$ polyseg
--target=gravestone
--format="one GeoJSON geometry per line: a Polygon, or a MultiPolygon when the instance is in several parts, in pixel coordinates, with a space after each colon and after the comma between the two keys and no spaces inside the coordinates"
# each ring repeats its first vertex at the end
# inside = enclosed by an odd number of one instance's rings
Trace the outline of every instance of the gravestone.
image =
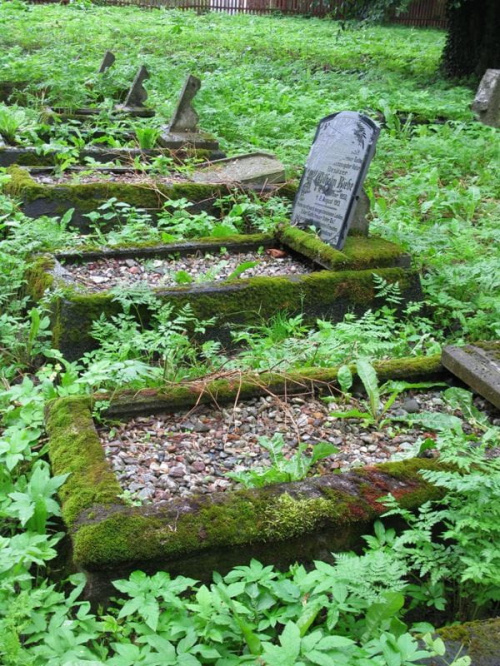
{"type": "Polygon", "coordinates": [[[211,135],[205,132],[200,131],[198,127],[199,115],[193,107],[192,102],[194,98],[201,86],[201,80],[189,73],[186,79],[174,112],[169,125],[165,126],[157,142],[161,147],[173,150],[189,147],[213,151],[218,151],[219,147],[218,141],[211,135]]]}
{"type": "Polygon", "coordinates": [[[471,109],[475,111],[480,122],[487,125],[495,127],[500,127],[500,69],[487,69],[480,83],[471,109]]]}
{"type": "Polygon", "coordinates": [[[197,112],[192,106],[192,101],[199,90],[201,86],[201,80],[192,75],[188,75],[180,95],[178,103],[171,120],[169,127],[169,131],[173,133],[180,132],[197,132],[199,117],[197,112]]]}
{"type": "Polygon", "coordinates": [[[349,227],[354,217],[357,203],[362,191],[362,186],[373,155],[380,130],[371,119],[356,112],[345,111],[328,116],[320,121],[305,167],[294,204],[291,222],[300,227],[315,226],[322,240],[339,249],[343,247],[349,227]]]}
{"type": "Polygon", "coordinates": [[[103,73],[113,65],[116,59],[114,54],[110,51],[108,50],[105,54],[102,61],[98,71],[99,75],[103,73]]]}
{"type": "Polygon", "coordinates": [[[125,108],[143,107],[145,106],[145,102],[148,96],[147,92],[142,84],[146,80],[150,77],[149,73],[146,67],[143,64],[138,71],[135,77],[124,104],[125,108]]]}

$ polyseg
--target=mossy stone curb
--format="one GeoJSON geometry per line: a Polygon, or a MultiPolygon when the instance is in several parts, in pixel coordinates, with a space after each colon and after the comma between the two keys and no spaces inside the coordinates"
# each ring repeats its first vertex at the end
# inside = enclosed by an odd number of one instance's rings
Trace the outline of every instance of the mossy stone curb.
{"type": "Polygon", "coordinates": [[[445,643],[446,651],[445,656],[421,660],[416,663],[428,666],[448,666],[458,654],[462,656],[469,656],[471,660],[471,666],[500,666],[500,617],[486,620],[481,620],[440,628],[437,633],[445,643]]]}
{"type": "MultiPolygon", "coordinates": [[[[362,315],[368,308],[382,305],[383,299],[378,300],[373,277],[375,273],[389,283],[398,282],[403,302],[419,300],[421,296],[418,274],[405,268],[409,259],[400,247],[382,239],[361,237],[348,239],[343,252],[337,251],[298,228],[283,227],[274,239],[268,235],[238,236],[224,239],[224,246],[231,252],[243,247],[257,249],[273,241],[316,265],[318,270],[308,274],[291,276],[239,278],[231,281],[209,282],[200,285],[150,289],[163,302],[169,302],[180,308],[189,304],[198,319],[205,320],[216,317],[216,324],[207,330],[206,338],[220,340],[226,347],[232,344],[231,327],[255,325],[283,310],[293,313],[303,313],[306,319],[313,322],[318,318],[340,321],[349,310],[362,315]]],[[[58,255],[45,255],[34,259],[27,273],[27,293],[35,302],[52,290],[55,294],[51,302],[53,343],[68,359],[75,359],[95,346],[90,335],[91,325],[102,313],[108,317],[119,313],[122,307],[110,291],[88,292],[66,281],[58,263],[58,255]]],[[[100,255],[98,251],[81,252],[77,255],[62,254],[60,259],[77,261],[102,256],[167,256],[177,253],[212,250],[221,242],[208,238],[192,243],[177,243],[168,245],[115,248],[100,255]]],[[[152,313],[144,306],[137,308],[142,322],[147,325],[152,313]]]]}
{"type": "Polygon", "coordinates": [[[90,233],[89,221],[85,216],[113,197],[132,206],[146,209],[151,212],[160,210],[166,200],[175,200],[184,198],[193,203],[192,212],[202,210],[211,213],[219,213],[214,207],[214,202],[223,196],[229,195],[237,189],[246,192],[255,192],[264,196],[278,193],[282,196],[292,199],[297,188],[287,184],[265,187],[244,186],[237,188],[234,183],[228,184],[221,183],[213,184],[195,183],[187,180],[169,183],[157,183],[153,185],[98,180],[92,183],[69,183],[49,185],[37,182],[24,167],[13,165],[6,170],[12,179],[4,186],[4,193],[21,199],[21,209],[27,216],[35,218],[45,215],[62,215],[68,210],[73,208],[72,224],[83,233],[90,233]]]}
{"type": "MultiPolygon", "coordinates": [[[[54,474],[71,474],[60,490],[63,518],[71,533],[74,563],[90,574],[90,581],[95,587],[91,595],[99,597],[109,581],[139,567],[147,571],[162,569],[204,578],[211,569],[225,570],[254,556],[281,566],[296,560],[310,561],[318,557],[326,557],[330,551],[350,549],[359,545],[359,537],[384,510],[378,499],[391,492],[406,508],[413,509],[430,499],[438,498],[442,492],[419,477],[419,470],[436,468],[435,460],[417,459],[362,468],[342,474],[317,477],[294,483],[278,484],[255,490],[243,490],[175,500],[159,505],[128,507],[120,496],[121,490],[106,459],[92,420],[92,401],[106,396],[69,397],[50,402],[46,409],[46,423],[49,436],[49,454],[54,474]]],[[[140,412],[171,411],[192,406],[195,402],[213,400],[218,404],[271,391],[289,394],[297,391],[325,389],[334,385],[336,370],[310,369],[288,375],[249,375],[234,379],[175,386],[165,392],[143,391],[136,397],[125,393],[113,398],[109,415],[123,417],[140,412]]],[[[440,369],[439,358],[405,359],[377,366],[381,380],[387,376],[412,378],[434,376],[440,369]]]]}

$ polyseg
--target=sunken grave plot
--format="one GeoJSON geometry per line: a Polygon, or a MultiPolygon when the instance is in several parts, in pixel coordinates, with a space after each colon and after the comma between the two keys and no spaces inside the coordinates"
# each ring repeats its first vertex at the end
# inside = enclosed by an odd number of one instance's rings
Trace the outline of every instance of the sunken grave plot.
{"type": "MultiPolygon", "coordinates": [[[[232,236],[222,240],[209,238],[157,246],[129,247],[43,255],[34,259],[27,273],[27,290],[34,301],[45,299],[50,303],[53,335],[52,344],[71,360],[95,347],[91,335],[92,322],[102,314],[109,317],[123,311],[112,287],[129,288],[139,284],[147,286],[161,302],[170,303],[179,308],[189,304],[194,316],[201,320],[215,319],[215,324],[206,330],[205,339],[214,339],[229,347],[233,345],[231,333],[235,325],[254,325],[284,309],[291,313],[303,313],[306,319],[313,321],[318,317],[338,321],[349,311],[361,313],[385,301],[377,297],[373,273],[389,283],[398,282],[403,303],[420,298],[419,275],[409,268],[409,258],[399,246],[378,238],[350,237],[341,253],[309,233],[287,225],[274,235],[265,234],[232,236]]],[[[146,306],[136,308],[143,324],[148,325],[151,313],[146,306]]]]}
{"type": "MultiPolygon", "coordinates": [[[[358,402],[343,402],[339,397],[326,403],[317,396],[284,397],[271,395],[224,406],[203,405],[187,410],[136,417],[119,425],[97,428],[108,462],[111,466],[122,489],[134,501],[157,504],[174,499],[234,490],[241,486],[237,474],[270,469],[275,454],[268,449],[274,447],[289,460],[298,455],[299,444],[304,446],[304,455],[309,458],[317,445],[330,447],[330,453],[312,466],[308,476],[326,475],[359,467],[389,462],[393,459],[408,457],[423,431],[417,427],[399,428],[408,414],[425,413],[454,414],[454,410],[442,400],[439,389],[400,397],[385,414],[386,420],[396,418],[391,427],[363,425],[359,419],[342,420],[331,413],[357,408],[358,402]]],[[[436,457],[436,451],[427,450],[426,457],[436,457]]],[[[464,422],[464,431],[471,431],[470,427],[464,422]]]]}
{"type": "MultiPolygon", "coordinates": [[[[73,563],[88,575],[88,597],[98,599],[109,593],[109,581],[138,568],[148,572],[163,570],[204,579],[215,563],[221,573],[235,565],[247,563],[252,557],[283,567],[294,561],[307,562],[360,546],[362,536],[384,509],[380,499],[391,492],[409,511],[440,495],[440,490],[421,479],[420,470],[439,469],[439,457],[429,448],[418,458],[407,457],[417,449],[416,439],[433,439],[427,422],[409,418],[429,411],[459,419],[466,434],[479,435],[456,407],[449,407],[436,388],[401,395],[386,416],[394,422],[366,425],[357,420],[331,418],[330,411],[347,410],[351,405],[338,398],[337,369],[311,368],[290,373],[227,374],[215,379],[172,385],[163,391],[149,390],[52,400],[46,411],[50,461],[55,474],[69,474],[60,491],[63,518],[71,534],[73,563]],[[303,455],[312,456],[315,447],[326,441],[331,447],[301,481],[288,480],[252,488],[243,488],[225,474],[270,468],[269,452],[258,436],[282,436],[284,457],[292,461],[301,440],[303,455]],[[102,416],[112,421],[108,427],[92,419],[93,401],[110,399],[110,406],[102,416]],[[335,398],[329,405],[320,398],[335,398]]],[[[374,366],[380,382],[390,379],[433,382],[450,379],[437,356],[377,362],[374,366]]],[[[493,424],[500,423],[498,411],[492,410],[479,398],[474,405],[487,413],[493,424]]]]}
{"type": "Polygon", "coordinates": [[[85,216],[113,197],[132,206],[148,210],[153,216],[161,210],[166,200],[186,199],[193,204],[192,211],[218,212],[213,203],[222,196],[230,195],[235,189],[260,195],[269,196],[277,192],[291,198],[296,190],[285,183],[285,171],[283,165],[275,156],[265,153],[253,153],[201,164],[188,175],[176,172],[175,165],[167,176],[149,174],[147,166],[140,170],[124,167],[109,167],[86,169],[69,169],[61,175],[53,170],[38,167],[29,169],[13,165],[7,170],[12,179],[5,185],[5,192],[21,199],[21,209],[27,216],[36,218],[43,215],[62,215],[73,208],[72,223],[83,233],[89,233],[89,221],[85,216]]]}
{"type": "MultiPolygon", "coordinates": [[[[417,458],[371,465],[396,449],[404,449],[403,443],[373,438],[371,446],[361,439],[362,432],[348,431],[344,421],[331,421],[320,395],[337,395],[336,368],[283,374],[239,375],[176,385],[162,391],[145,390],[113,395],[105,416],[113,420],[112,430],[97,429],[92,417],[93,401],[107,396],[61,398],[49,404],[46,413],[50,459],[54,474],[70,474],[60,490],[63,518],[71,533],[73,562],[88,574],[88,596],[98,598],[106,594],[109,581],[135,568],[203,577],[217,559],[219,572],[255,557],[279,566],[295,561],[308,561],[354,547],[371,522],[385,510],[377,500],[391,491],[409,510],[441,493],[418,475],[420,469],[434,469],[440,465],[435,458],[417,458]],[[311,472],[318,476],[256,488],[225,487],[222,470],[266,464],[266,459],[255,443],[257,435],[264,432],[267,422],[269,435],[282,434],[289,453],[295,450],[298,437],[310,446],[325,439],[340,452],[327,455],[311,472]],[[141,454],[149,461],[148,473],[159,483],[144,486],[138,505],[137,493],[116,475],[143,478],[141,454]],[[115,472],[112,465],[120,457],[123,466],[115,472]],[[150,493],[158,485],[164,494],[150,493]]],[[[438,356],[377,363],[376,370],[380,381],[404,377],[408,381],[443,376],[438,356]]],[[[440,410],[435,392],[415,396],[422,409],[433,406],[440,410]]]]}
{"type": "Polygon", "coordinates": [[[117,287],[129,287],[139,283],[154,287],[175,287],[184,284],[225,281],[244,274],[245,278],[256,277],[274,277],[306,274],[312,271],[312,267],[281,249],[273,248],[260,252],[255,250],[243,253],[229,253],[226,248],[220,248],[218,255],[197,253],[177,259],[173,258],[139,259],[106,258],[86,263],[69,263],[64,265],[64,275],[67,281],[91,291],[97,291],[117,287]]]}

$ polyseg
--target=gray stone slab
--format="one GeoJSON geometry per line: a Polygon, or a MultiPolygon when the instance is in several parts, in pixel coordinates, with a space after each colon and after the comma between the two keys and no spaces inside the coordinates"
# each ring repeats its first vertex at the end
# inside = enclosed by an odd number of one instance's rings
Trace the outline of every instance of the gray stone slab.
{"type": "Polygon", "coordinates": [[[171,133],[167,127],[157,139],[157,144],[163,148],[174,150],[189,147],[201,150],[219,150],[219,143],[216,138],[209,134],[204,132],[183,132],[171,133]]]}
{"type": "Polygon", "coordinates": [[[484,124],[495,127],[500,127],[500,69],[487,69],[480,83],[474,100],[472,104],[472,108],[476,113],[478,120],[484,124]]]}
{"type": "Polygon", "coordinates": [[[369,165],[375,151],[375,146],[380,130],[371,119],[356,112],[345,111],[328,116],[320,121],[306,164],[294,205],[291,222],[301,227],[315,226],[323,240],[338,249],[342,249],[350,225],[355,215],[355,211],[369,165]]]}
{"type": "Polygon", "coordinates": [[[448,346],[443,349],[442,356],[442,362],[443,366],[500,410],[500,340],[491,342],[481,342],[463,347],[448,346]]]}
{"type": "Polygon", "coordinates": [[[281,183],[286,181],[284,165],[272,154],[261,152],[256,152],[214,161],[206,168],[194,172],[191,177],[197,183],[212,183],[227,182],[262,184],[281,183]]]}

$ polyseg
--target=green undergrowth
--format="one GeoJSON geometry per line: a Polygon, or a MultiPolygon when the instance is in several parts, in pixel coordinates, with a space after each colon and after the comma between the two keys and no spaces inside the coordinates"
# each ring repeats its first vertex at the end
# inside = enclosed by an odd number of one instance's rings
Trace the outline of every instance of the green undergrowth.
{"type": "MultiPolygon", "coordinates": [[[[146,86],[157,115],[138,124],[150,134],[167,122],[188,71],[202,78],[203,86],[195,101],[202,128],[214,134],[229,154],[259,149],[276,151],[291,176],[300,174],[319,118],[341,110],[359,110],[385,122],[366,184],[371,201],[371,230],[405,248],[422,274],[426,300],[396,317],[398,290],[394,284],[372,283],[365,288],[392,300],[360,317],[349,314],[338,326],[322,321],[308,327],[300,314],[280,316],[234,332],[243,350],[239,358],[226,356],[220,347],[187,340],[186,325],[209,326],[188,312],[157,308],[157,325],[149,333],[129,316],[95,322],[94,334],[101,348],[80,363],[69,363],[50,347],[50,313],[28,299],[25,280],[26,261],[32,254],[85,245],[62,204],[57,216],[28,220],[17,207],[24,183],[0,171],[0,181],[14,197],[0,196],[0,413],[0,661],[7,666],[88,665],[137,666],[264,664],[268,666],[334,663],[349,666],[408,666],[421,657],[442,654],[444,646],[428,637],[429,625],[411,626],[412,615],[461,620],[499,614],[498,536],[499,464],[489,449],[499,436],[491,427],[480,436],[455,430],[439,433],[435,443],[454,470],[426,470],[425,481],[443,493],[438,504],[424,502],[417,515],[389,500],[390,512],[407,527],[397,531],[386,522],[366,537],[368,550],[364,555],[344,554],[305,569],[299,564],[281,572],[256,562],[232,569],[224,578],[203,570],[204,581],[137,572],[113,584],[122,597],[100,610],[81,600],[82,574],[59,584],[63,538],[58,497],[68,483],[81,483],[79,503],[114,499],[115,481],[101,472],[102,454],[94,437],[92,465],[76,454],[71,469],[49,469],[43,415],[47,401],[71,397],[86,401],[93,390],[159,386],[211,372],[278,371],[352,362],[359,356],[383,359],[411,354],[425,368],[435,368],[435,354],[444,343],[499,337],[498,226],[495,131],[475,122],[470,111],[473,89],[439,78],[438,63],[446,35],[440,31],[381,26],[342,32],[335,21],[274,16],[233,15],[93,6],[86,0],[69,4],[36,6],[15,0],[0,3],[0,67],[2,71],[0,134],[10,142],[56,152],[59,173],[75,162],[83,145],[130,146],[131,122],[116,119],[111,111],[144,61],[152,75],[146,86]],[[102,104],[97,124],[86,131],[74,122],[48,124],[45,105],[72,107],[102,104]],[[95,71],[108,47],[118,55],[116,65],[102,78],[95,71]],[[427,655],[409,631],[426,633],[427,655]]],[[[213,543],[242,527],[255,535],[257,525],[286,537],[310,532],[331,518],[333,497],[291,502],[286,495],[267,512],[225,515],[212,509],[205,516],[213,543]]],[[[174,211],[163,228],[152,234],[136,210],[113,231],[97,220],[89,242],[100,245],[199,237],[207,221],[174,211]]],[[[253,199],[235,200],[232,194],[223,211],[230,219],[221,234],[240,232],[262,217],[253,199]]],[[[126,558],[131,540],[141,536],[144,525],[130,509],[125,538],[115,517],[94,556],[100,558],[114,535],[113,547],[126,558]]],[[[126,190],[89,187],[77,199],[89,214],[96,212],[87,195],[98,195],[106,216],[126,190]]],[[[266,232],[290,214],[286,199],[266,212],[266,232]]],[[[370,499],[370,472],[364,470],[362,485],[370,499]]],[[[87,527],[101,536],[97,512],[87,527]]],[[[62,461],[68,443],[62,438],[57,454],[62,461]]],[[[74,519],[82,506],[76,502],[67,510],[74,519]]],[[[156,166],[164,172],[173,166],[168,160],[156,166]]],[[[199,540],[182,527],[189,544],[199,540]]],[[[470,661],[457,657],[456,666],[466,666],[470,661]]],[[[92,541],[81,539],[80,552],[92,541]]],[[[160,552],[165,543],[151,542],[160,552]]]]}

